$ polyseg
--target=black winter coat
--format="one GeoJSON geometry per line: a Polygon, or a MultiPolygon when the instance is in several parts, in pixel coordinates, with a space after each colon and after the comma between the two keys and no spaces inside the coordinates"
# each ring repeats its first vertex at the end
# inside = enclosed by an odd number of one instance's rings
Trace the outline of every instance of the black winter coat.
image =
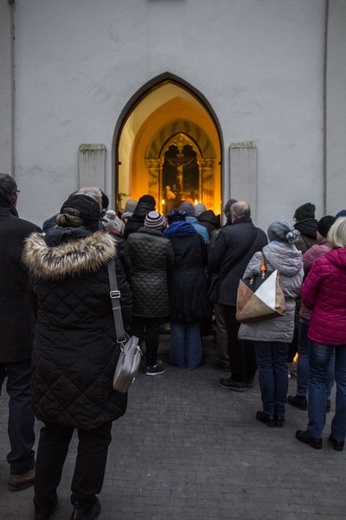
{"type": "Polygon", "coordinates": [[[220,228],[220,215],[216,216],[214,212],[211,210],[207,210],[203,212],[197,217],[198,222],[202,225],[207,228],[210,237],[212,232],[220,228]]]}
{"type": "Polygon", "coordinates": [[[35,317],[30,304],[29,295],[29,278],[28,271],[21,260],[25,239],[35,231],[40,231],[39,227],[32,223],[19,218],[15,207],[1,200],[0,205],[0,325],[1,336],[0,341],[0,363],[9,363],[31,359],[35,324],[35,317]]]}
{"type": "Polygon", "coordinates": [[[174,257],[173,251],[169,240],[163,236],[162,232],[158,230],[141,227],[139,231],[130,235],[127,241],[129,247],[132,269],[131,285],[133,297],[133,314],[142,317],[167,317],[169,314],[168,279],[168,272],[173,265],[174,257]]]}
{"type": "Polygon", "coordinates": [[[140,201],[137,205],[134,212],[131,217],[129,217],[126,223],[124,231],[124,236],[126,240],[130,234],[135,232],[139,230],[144,224],[145,216],[150,212],[155,210],[154,206],[147,202],[140,201]]]}
{"type": "MultiPolygon", "coordinates": [[[[24,253],[24,259],[32,276],[32,288],[36,303],[37,317],[32,366],[32,398],[35,414],[40,420],[88,430],[118,418],[126,412],[127,395],[113,391],[112,383],[119,352],[119,346],[116,340],[109,290],[107,263],[115,254],[114,241],[108,233],[100,231],[93,234],[80,228],[53,229],[54,239],[46,243],[44,235],[35,233],[28,238],[24,253]]],[[[49,232],[45,238],[49,241],[49,232]]]]}
{"type": "Polygon", "coordinates": [[[239,281],[242,277],[246,267],[255,252],[260,251],[267,243],[267,237],[263,230],[255,227],[250,217],[244,217],[234,221],[233,224],[222,228],[219,233],[215,243],[209,251],[208,259],[209,273],[220,273],[223,279],[220,286],[218,303],[225,305],[236,305],[236,298],[239,281]]]}
{"type": "Polygon", "coordinates": [[[173,236],[170,238],[174,254],[174,264],[173,268],[169,273],[170,315],[170,319],[174,321],[189,322],[205,318],[210,312],[207,295],[207,279],[205,269],[207,262],[207,248],[201,236],[197,233],[191,236],[173,236]]]}
{"type": "Polygon", "coordinates": [[[131,285],[132,268],[128,245],[124,238],[120,234],[115,231],[109,231],[116,244],[116,253],[115,262],[118,288],[121,293],[121,298],[120,300],[123,320],[125,329],[131,324],[132,320],[133,302],[132,298],[131,285]]]}

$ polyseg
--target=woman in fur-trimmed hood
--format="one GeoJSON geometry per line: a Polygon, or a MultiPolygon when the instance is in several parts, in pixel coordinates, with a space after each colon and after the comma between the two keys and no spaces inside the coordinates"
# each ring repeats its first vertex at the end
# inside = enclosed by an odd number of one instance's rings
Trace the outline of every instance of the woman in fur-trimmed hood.
{"type": "Polygon", "coordinates": [[[37,418],[46,423],[41,432],[37,457],[34,501],[37,513],[48,513],[56,507],[56,491],[74,428],[78,428],[79,444],[75,471],[72,483],[72,502],[75,506],[74,519],[80,509],[97,513],[100,506],[95,494],[101,491],[111,433],[112,421],[125,414],[127,396],[114,391],[112,386],[113,376],[119,354],[119,346],[116,341],[114,324],[109,292],[107,262],[117,254],[112,236],[104,231],[97,231],[101,212],[98,204],[88,196],[74,195],[66,201],[56,219],[57,227],[49,230],[46,235],[34,233],[27,239],[24,254],[24,261],[29,269],[32,279],[33,302],[37,317],[32,366],[32,401],[37,418]]]}

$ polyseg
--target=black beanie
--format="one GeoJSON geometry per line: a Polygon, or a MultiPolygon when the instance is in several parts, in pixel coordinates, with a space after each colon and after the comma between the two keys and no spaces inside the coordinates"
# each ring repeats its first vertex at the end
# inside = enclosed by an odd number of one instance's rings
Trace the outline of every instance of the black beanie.
{"type": "Polygon", "coordinates": [[[150,195],[146,194],[146,195],[141,196],[138,201],[139,202],[143,202],[147,203],[153,207],[154,209],[156,205],[156,201],[154,197],[150,195]]]}
{"type": "Polygon", "coordinates": [[[304,204],[297,208],[295,212],[294,217],[297,221],[300,221],[307,218],[315,218],[315,205],[309,202],[305,204],[304,204]]]}
{"type": "Polygon", "coordinates": [[[322,217],[319,221],[317,226],[317,230],[320,234],[321,235],[326,238],[328,234],[329,230],[334,223],[336,219],[336,217],[329,215],[322,217]]]}

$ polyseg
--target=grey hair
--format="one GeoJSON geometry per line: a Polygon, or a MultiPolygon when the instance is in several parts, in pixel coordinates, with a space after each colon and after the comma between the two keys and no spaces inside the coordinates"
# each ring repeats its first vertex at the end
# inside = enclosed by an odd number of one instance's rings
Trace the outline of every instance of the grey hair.
{"type": "Polygon", "coordinates": [[[247,202],[243,201],[238,201],[231,205],[231,213],[234,213],[238,218],[249,217],[251,216],[251,211],[250,206],[247,202]]]}
{"type": "Polygon", "coordinates": [[[15,194],[17,189],[17,185],[16,182],[12,176],[8,174],[2,173],[0,173],[0,200],[6,201],[7,202],[13,204],[15,203],[15,194]]]}

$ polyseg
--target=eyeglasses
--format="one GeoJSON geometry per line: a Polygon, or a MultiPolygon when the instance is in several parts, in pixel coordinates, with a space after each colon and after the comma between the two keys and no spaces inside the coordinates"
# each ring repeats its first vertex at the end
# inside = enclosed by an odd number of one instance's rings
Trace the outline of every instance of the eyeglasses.
{"type": "Polygon", "coordinates": [[[20,193],[20,190],[17,189],[13,192],[16,193],[20,193]]]}

